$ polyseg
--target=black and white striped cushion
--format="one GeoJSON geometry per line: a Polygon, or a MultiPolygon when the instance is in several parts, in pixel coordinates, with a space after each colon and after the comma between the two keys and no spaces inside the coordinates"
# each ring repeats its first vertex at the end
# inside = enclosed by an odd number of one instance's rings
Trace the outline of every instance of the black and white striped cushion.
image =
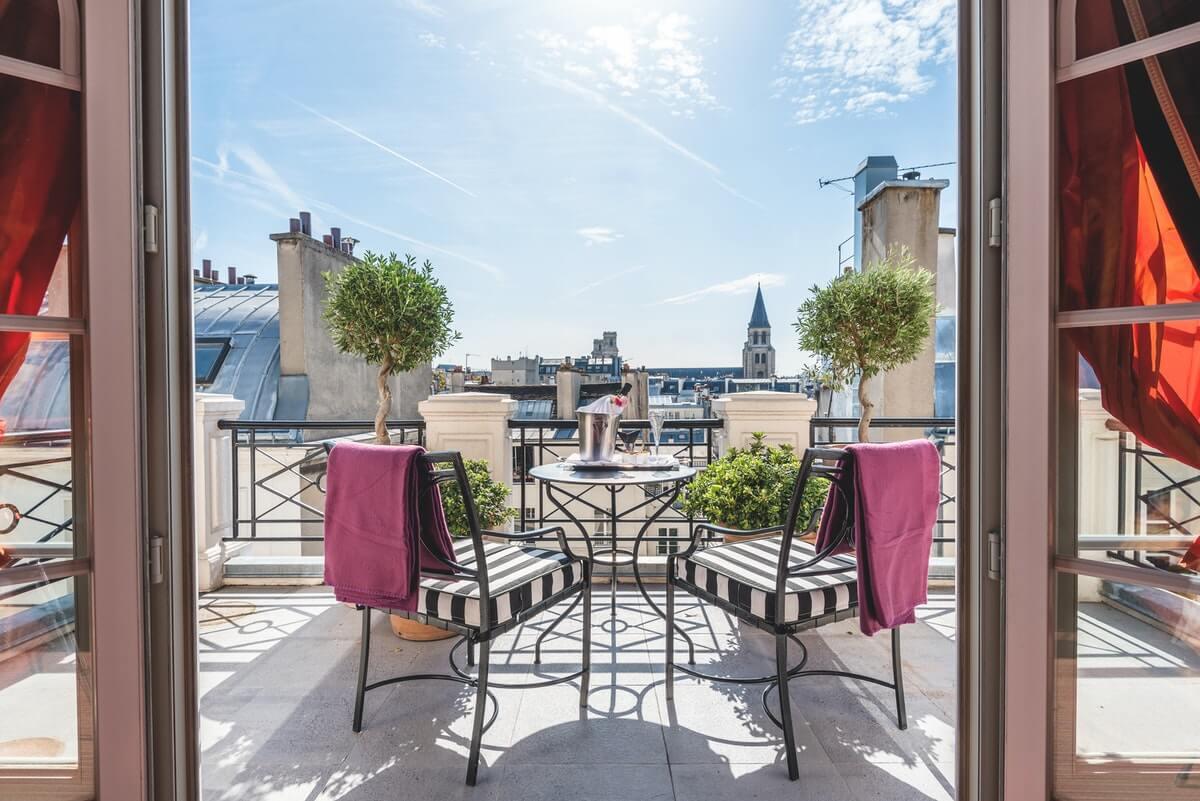
{"type": "MultiPolygon", "coordinates": [[[[782,537],[770,538],[727,544],[698,551],[689,558],[676,561],[676,575],[745,611],[769,622],[790,623],[809,620],[857,606],[857,576],[854,558],[847,554],[829,557],[807,569],[820,570],[844,567],[846,572],[812,577],[792,577],[787,580],[782,614],[777,617],[776,588],[776,573],[782,537]]],[[[794,565],[809,561],[817,554],[812,544],[793,540],[789,562],[794,565]]]]}
{"type": "MultiPolygon", "coordinates": [[[[552,595],[582,581],[582,566],[560,551],[485,542],[484,546],[491,599],[491,624],[497,625],[508,621],[552,595]]],[[[433,617],[471,627],[480,626],[479,585],[475,580],[422,576],[417,610],[433,617]]],[[[455,561],[467,568],[475,567],[475,556],[472,542],[469,538],[454,541],[455,561]]]]}

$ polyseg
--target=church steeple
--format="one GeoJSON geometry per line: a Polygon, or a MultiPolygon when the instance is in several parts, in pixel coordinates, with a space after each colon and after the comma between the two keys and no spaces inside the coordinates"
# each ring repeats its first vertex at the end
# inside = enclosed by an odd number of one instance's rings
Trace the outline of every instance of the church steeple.
{"type": "Polygon", "coordinates": [[[771,330],[760,283],[757,290],[751,317],[747,327],[747,337],[743,350],[743,377],[757,379],[769,379],[775,374],[775,350],[771,343],[771,330]]]}
{"type": "Polygon", "coordinates": [[[757,288],[757,291],[752,313],[748,326],[750,328],[770,328],[770,325],[766,310],[760,283],[757,288]]]}

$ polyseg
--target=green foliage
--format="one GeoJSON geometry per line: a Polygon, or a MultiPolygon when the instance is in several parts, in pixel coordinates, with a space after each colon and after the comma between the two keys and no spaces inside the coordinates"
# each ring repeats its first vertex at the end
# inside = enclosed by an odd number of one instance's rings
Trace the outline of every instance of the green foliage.
{"type": "MultiPolygon", "coordinates": [[[[491,477],[487,460],[465,460],[465,465],[469,486],[474,499],[481,526],[485,529],[497,529],[516,517],[516,511],[507,505],[509,489],[491,477]]],[[[457,484],[443,485],[442,497],[443,507],[451,534],[457,537],[469,536],[470,530],[464,503],[457,484]]]]}
{"type": "Polygon", "coordinates": [[[795,327],[801,349],[815,353],[821,360],[822,371],[836,389],[842,387],[857,375],[867,379],[912,360],[918,356],[930,334],[930,322],[936,310],[931,273],[920,268],[907,248],[896,248],[889,251],[886,258],[869,266],[862,272],[850,272],[836,278],[825,288],[811,287],[812,296],[800,307],[795,327]]]}
{"type": "Polygon", "coordinates": [[[339,352],[355,354],[373,365],[387,365],[391,374],[409,371],[428,363],[445,352],[461,335],[452,328],[453,308],[445,288],[434,276],[432,264],[428,261],[419,266],[412,255],[400,259],[392,252],[388,256],[367,252],[357,262],[337,273],[326,272],[324,276],[328,295],[323,316],[339,352]]]}
{"type": "MultiPolygon", "coordinates": [[[[764,434],[755,432],[750,446],[744,449],[732,448],[723,456],[712,463],[685,488],[683,506],[685,513],[695,516],[702,516],[719,525],[741,529],[755,529],[784,524],[791,495],[800,471],[800,461],[791,445],[772,447],[763,444],[764,434]]],[[[798,527],[804,530],[815,511],[823,505],[829,486],[828,480],[814,476],[806,483],[798,527]]]]}

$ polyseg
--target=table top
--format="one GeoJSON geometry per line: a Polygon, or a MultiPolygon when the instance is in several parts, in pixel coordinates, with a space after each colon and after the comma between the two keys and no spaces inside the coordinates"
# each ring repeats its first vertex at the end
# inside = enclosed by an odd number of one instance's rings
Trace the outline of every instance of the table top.
{"type": "Polygon", "coordinates": [[[534,479],[550,483],[580,484],[610,486],[621,485],[636,485],[685,481],[698,473],[696,468],[682,464],[670,469],[653,470],[649,469],[628,470],[614,469],[577,469],[564,462],[542,464],[529,470],[529,475],[534,479]]]}

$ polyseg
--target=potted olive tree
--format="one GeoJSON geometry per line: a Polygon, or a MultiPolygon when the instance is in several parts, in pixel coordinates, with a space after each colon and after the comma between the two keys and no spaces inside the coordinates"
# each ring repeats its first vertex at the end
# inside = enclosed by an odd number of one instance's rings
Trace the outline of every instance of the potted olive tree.
{"type": "Polygon", "coordinates": [[[800,348],[816,354],[832,387],[838,389],[859,377],[858,397],[862,408],[858,429],[859,442],[869,442],[869,427],[874,405],[870,398],[869,383],[875,376],[913,360],[919,355],[931,333],[931,322],[936,309],[931,273],[921,268],[906,248],[894,248],[881,260],[873,263],[861,272],[849,272],[837,277],[824,288],[811,287],[812,296],[801,305],[795,325],[800,348]]]}
{"type": "Polygon", "coordinates": [[[445,287],[434,277],[432,264],[427,260],[419,267],[413,255],[398,258],[394,252],[386,256],[367,252],[357,261],[340,272],[324,274],[328,296],[324,308],[324,318],[339,352],[355,354],[377,368],[376,383],[378,403],[375,419],[375,441],[383,445],[391,442],[385,424],[393,401],[389,377],[429,364],[461,337],[452,327],[453,307],[445,287]]]}
{"type": "MultiPolygon", "coordinates": [[[[413,256],[397,257],[394,252],[385,256],[366,251],[361,258],[341,271],[324,273],[327,295],[324,310],[324,318],[336,348],[343,353],[355,354],[377,368],[376,387],[378,398],[374,429],[376,443],[385,445],[391,442],[386,423],[392,404],[390,376],[418,368],[444,353],[460,336],[452,327],[453,308],[445,288],[434,276],[432,264],[428,261],[419,266],[413,256]]],[[[441,639],[452,634],[445,630],[392,616],[392,626],[398,635],[415,640],[441,639]]]]}
{"type": "MultiPolygon", "coordinates": [[[[791,445],[769,446],[764,443],[764,433],[754,432],[748,448],[730,448],[727,453],[707,466],[684,490],[683,509],[690,516],[701,516],[722,527],[750,530],[782,525],[785,521],[792,492],[800,472],[801,462],[791,445]]],[[[815,524],[817,511],[822,508],[829,486],[828,479],[813,477],[806,485],[797,524],[800,531],[809,531],[815,524]]],[[[740,541],[748,538],[729,536],[726,541],[740,541]]]]}

